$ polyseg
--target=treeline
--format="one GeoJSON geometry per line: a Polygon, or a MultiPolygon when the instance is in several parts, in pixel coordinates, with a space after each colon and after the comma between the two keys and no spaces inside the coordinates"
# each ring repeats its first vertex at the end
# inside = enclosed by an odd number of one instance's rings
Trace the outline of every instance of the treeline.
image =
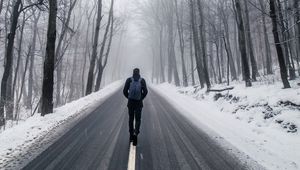
{"type": "Polygon", "coordinates": [[[298,0],[186,0],[154,0],[150,1],[144,1],[138,5],[141,11],[140,20],[145,21],[141,28],[148,33],[147,39],[149,40],[152,51],[154,66],[152,76],[152,81],[161,82],[173,82],[177,85],[194,85],[199,81],[200,86],[209,90],[212,83],[223,83],[235,80],[244,80],[247,87],[252,86],[252,82],[265,75],[273,74],[279,69],[284,88],[290,88],[288,79],[292,80],[296,78],[296,72],[300,73],[299,67],[300,45],[300,9],[298,0]]]}
{"type": "Polygon", "coordinates": [[[20,116],[27,117],[32,115],[39,110],[43,115],[53,112],[53,108],[65,104],[65,103],[99,90],[103,75],[110,53],[114,35],[118,32],[122,23],[120,18],[116,17],[114,13],[114,0],[97,0],[91,1],[73,0],[0,0],[0,47],[0,61],[4,67],[1,83],[0,114],[0,128],[4,125],[7,120],[19,120],[20,116]],[[27,115],[19,115],[25,109],[32,111],[27,115]]]}

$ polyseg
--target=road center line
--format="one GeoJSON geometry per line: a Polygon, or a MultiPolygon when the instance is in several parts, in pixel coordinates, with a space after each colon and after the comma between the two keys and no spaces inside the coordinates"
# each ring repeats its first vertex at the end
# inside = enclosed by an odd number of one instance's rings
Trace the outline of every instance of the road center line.
{"type": "Polygon", "coordinates": [[[130,149],[129,153],[128,166],[127,170],[135,170],[135,166],[136,154],[136,146],[133,146],[131,142],[130,145],[130,149]]]}

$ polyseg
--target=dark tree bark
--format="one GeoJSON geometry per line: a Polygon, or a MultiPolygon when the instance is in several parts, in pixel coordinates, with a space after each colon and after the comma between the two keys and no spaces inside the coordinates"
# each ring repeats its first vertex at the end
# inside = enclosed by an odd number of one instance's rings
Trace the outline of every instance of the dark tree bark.
{"type": "Polygon", "coordinates": [[[284,88],[290,88],[290,85],[287,78],[288,77],[287,72],[286,66],[285,64],[283,51],[281,46],[278,32],[277,19],[278,19],[277,17],[276,8],[276,4],[275,0],[270,0],[270,16],[272,20],[272,24],[273,28],[272,30],[277,53],[280,69],[281,78],[284,86],[284,88]]]}
{"type": "Polygon", "coordinates": [[[89,95],[92,91],[94,76],[94,72],[95,64],[97,56],[97,51],[98,43],[99,39],[100,27],[102,16],[102,0],[98,0],[98,8],[96,24],[94,39],[92,51],[92,55],[91,57],[89,70],[88,74],[88,78],[86,88],[86,95],[89,95]]]}
{"type": "MultiPolygon", "coordinates": [[[[232,51],[231,49],[231,45],[229,37],[230,37],[229,30],[229,26],[228,22],[229,18],[228,19],[228,14],[226,14],[223,8],[222,6],[220,12],[221,12],[221,16],[219,16],[223,19],[222,20],[224,26],[225,38],[224,44],[225,42],[227,46],[227,52],[229,59],[230,67],[230,71],[232,79],[233,80],[237,80],[237,76],[236,69],[234,64],[232,51]]],[[[224,5],[223,3],[222,5],[224,5]]]]}
{"type": "Polygon", "coordinates": [[[163,44],[162,42],[163,36],[163,27],[161,24],[159,34],[159,50],[160,64],[160,68],[161,74],[160,72],[161,76],[161,83],[164,82],[165,82],[165,71],[163,65],[163,46],[162,48],[163,44]]]}
{"type": "Polygon", "coordinates": [[[190,16],[192,28],[193,36],[194,45],[195,53],[196,66],[199,79],[201,88],[204,88],[204,81],[205,83],[203,72],[203,68],[202,59],[201,61],[199,52],[200,48],[200,45],[198,37],[198,32],[195,21],[195,15],[194,2],[193,0],[189,0],[190,12],[190,16]]]}
{"type": "Polygon", "coordinates": [[[252,80],[255,81],[256,81],[256,76],[258,76],[258,72],[257,63],[254,54],[253,41],[252,41],[250,25],[249,19],[248,2],[246,1],[244,1],[245,11],[245,20],[246,18],[245,27],[246,39],[248,47],[249,51],[248,49],[251,64],[252,72],[252,80]]]}
{"type": "Polygon", "coordinates": [[[191,67],[191,71],[190,69],[191,73],[192,84],[194,87],[195,83],[195,79],[194,68],[194,63],[193,48],[193,37],[192,28],[190,25],[190,31],[189,42],[190,48],[189,46],[190,50],[190,57],[191,67]]]}
{"type": "Polygon", "coordinates": [[[263,0],[259,0],[260,5],[262,12],[262,23],[264,35],[265,51],[266,64],[267,74],[273,74],[272,62],[271,51],[268,35],[267,31],[266,22],[265,14],[266,10],[264,5],[263,0]]]}
{"type": "Polygon", "coordinates": [[[216,44],[216,52],[217,58],[218,72],[218,76],[219,74],[218,79],[218,83],[221,84],[222,82],[222,77],[221,68],[220,57],[220,53],[219,42],[221,42],[217,40],[215,44],[216,44]]]}
{"type": "Polygon", "coordinates": [[[281,29],[283,48],[283,53],[285,60],[286,64],[288,68],[290,79],[295,79],[295,70],[292,66],[291,63],[290,58],[293,58],[290,55],[289,48],[288,39],[288,30],[286,22],[284,22],[283,12],[282,9],[281,4],[279,0],[277,0],[277,4],[276,2],[274,2],[276,6],[275,5],[275,9],[277,6],[278,12],[277,10],[278,14],[277,20],[278,18],[280,23],[281,29]]]}
{"type": "Polygon", "coordinates": [[[290,27],[290,21],[291,17],[290,16],[294,14],[290,12],[290,7],[288,3],[288,1],[283,1],[284,3],[284,8],[285,26],[285,31],[287,42],[285,43],[287,43],[290,59],[290,66],[292,66],[288,69],[290,69],[290,80],[294,80],[296,77],[295,69],[294,58],[295,54],[293,49],[293,45],[291,40],[292,38],[291,34],[292,34],[290,27]]]}
{"type": "Polygon", "coordinates": [[[238,33],[239,45],[241,56],[242,63],[243,67],[243,72],[244,74],[246,87],[248,87],[252,86],[252,84],[250,78],[250,73],[247,56],[246,49],[246,41],[244,25],[244,21],[243,21],[241,5],[240,0],[233,0],[236,2],[234,2],[236,10],[236,17],[238,28],[238,33]]]}
{"type": "Polygon", "coordinates": [[[229,52],[226,40],[224,36],[223,37],[224,44],[225,46],[225,50],[227,54],[227,84],[228,86],[230,81],[229,77],[230,67],[229,69],[230,63],[230,59],[229,55],[230,57],[229,52]]]}
{"type": "Polygon", "coordinates": [[[11,26],[10,28],[10,32],[8,35],[7,45],[5,59],[5,64],[4,71],[1,83],[1,90],[0,109],[0,127],[4,125],[5,124],[4,111],[7,103],[11,102],[12,98],[11,94],[7,95],[7,88],[11,88],[11,84],[8,84],[9,81],[8,80],[11,75],[12,70],[13,58],[13,49],[14,41],[16,33],[17,26],[18,22],[18,18],[20,13],[19,10],[19,8],[21,4],[21,0],[17,0],[14,5],[13,9],[11,26]]]}
{"type": "Polygon", "coordinates": [[[49,2],[49,16],[48,23],[47,40],[46,51],[46,55],[44,63],[43,80],[42,88],[42,92],[41,105],[42,103],[41,111],[41,115],[44,116],[45,115],[53,112],[53,96],[54,76],[54,72],[55,52],[56,30],[57,7],[57,0],[52,0],[50,1],[49,2]]]}
{"type": "MultiPolygon", "coordinates": [[[[86,72],[87,58],[90,57],[90,51],[89,53],[90,47],[89,38],[90,24],[91,26],[90,19],[93,13],[93,10],[90,10],[92,11],[88,14],[87,15],[87,25],[88,23],[87,27],[86,32],[85,47],[84,58],[82,70],[81,81],[82,84],[81,89],[81,97],[85,96],[85,82],[86,72]]],[[[93,37],[92,35],[91,37],[93,37]]]]}
{"type": "Polygon", "coordinates": [[[299,0],[294,0],[294,5],[295,17],[294,21],[295,20],[296,27],[295,28],[296,32],[295,30],[295,36],[297,40],[296,39],[297,43],[296,41],[297,46],[297,48],[296,46],[298,54],[297,56],[298,72],[299,76],[300,74],[299,60],[300,56],[300,15],[299,0]]]}
{"type": "MultiPolygon", "coordinates": [[[[108,18],[108,23],[107,23],[105,31],[101,45],[100,53],[99,54],[99,58],[97,63],[98,67],[98,73],[96,81],[95,90],[96,91],[98,91],[100,88],[100,86],[104,69],[106,65],[105,61],[102,60],[107,60],[107,56],[104,55],[104,51],[106,46],[108,34],[111,31],[111,36],[113,35],[112,32],[113,30],[110,30],[110,28],[113,29],[113,12],[114,0],[111,0],[111,5],[108,18]]],[[[109,48],[111,47],[106,47],[109,48]]]]}
{"type": "Polygon", "coordinates": [[[0,15],[3,9],[3,4],[4,0],[0,0],[0,15]]]}
{"type": "Polygon", "coordinates": [[[234,44],[236,57],[237,69],[237,76],[241,75],[242,74],[243,76],[242,71],[241,60],[240,53],[238,47],[238,38],[237,34],[238,36],[237,30],[237,26],[234,26],[234,44]]]}
{"type": "Polygon", "coordinates": [[[204,16],[203,11],[203,5],[200,0],[197,0],[198,7],[200,18],[200,32],[201,46],[202,52],[203,68],[204,76],[207,87],[207,90],[209,90],[211,86],[210,80],[209,77],[207,62],[207,56],[206,41],[205,24],[204,16]]]}

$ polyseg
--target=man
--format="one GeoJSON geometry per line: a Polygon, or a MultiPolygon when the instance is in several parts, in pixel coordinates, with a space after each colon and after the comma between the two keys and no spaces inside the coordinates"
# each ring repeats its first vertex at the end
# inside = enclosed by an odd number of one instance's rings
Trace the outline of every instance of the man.
{"type": "Polygon", "coordinates": [[[140,75],[140,70],[136,67],[133,71],[133,76],[127,79],[123,90],[123,93],[128,100],[128,104],[127,104],[129,115],[129,124],[130,142],[132,142],[135,147],[137,144],[137,137],[140,131],[141,117],[142,109],[143,105],[143,101],[146,96],[148,92],[146,84],[146,82],[140,75]],[[134,126],[134,118],[135,120],[135,129],[134,126]]]}

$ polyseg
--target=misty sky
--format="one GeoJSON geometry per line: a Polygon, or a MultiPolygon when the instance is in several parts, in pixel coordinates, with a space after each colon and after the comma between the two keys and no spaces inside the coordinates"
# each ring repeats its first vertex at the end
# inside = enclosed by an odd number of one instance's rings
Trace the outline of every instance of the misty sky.
{"type": "MultiPolygon", "coordinates": [[[[139,3],[143,2],[140,0],[116,0],[116,10],[118,13],[122,13],[126,15],[126,19],[125,28],[126,31],[123,38],[121,51],[120,54],[121,60],[120,58],[122,71],[124,77],[130,76],[133,68],[138,67],[141,69],[141,72],[144,77],[149,78],[151,74],[152,60],[152,56],[151,51],[149,48],[145,33],[142,30],[139,26],[140,21],[137,10],[137,2],[139,3]]],[[[116,40],[114,44],[118,43],[116,40]]]]}

